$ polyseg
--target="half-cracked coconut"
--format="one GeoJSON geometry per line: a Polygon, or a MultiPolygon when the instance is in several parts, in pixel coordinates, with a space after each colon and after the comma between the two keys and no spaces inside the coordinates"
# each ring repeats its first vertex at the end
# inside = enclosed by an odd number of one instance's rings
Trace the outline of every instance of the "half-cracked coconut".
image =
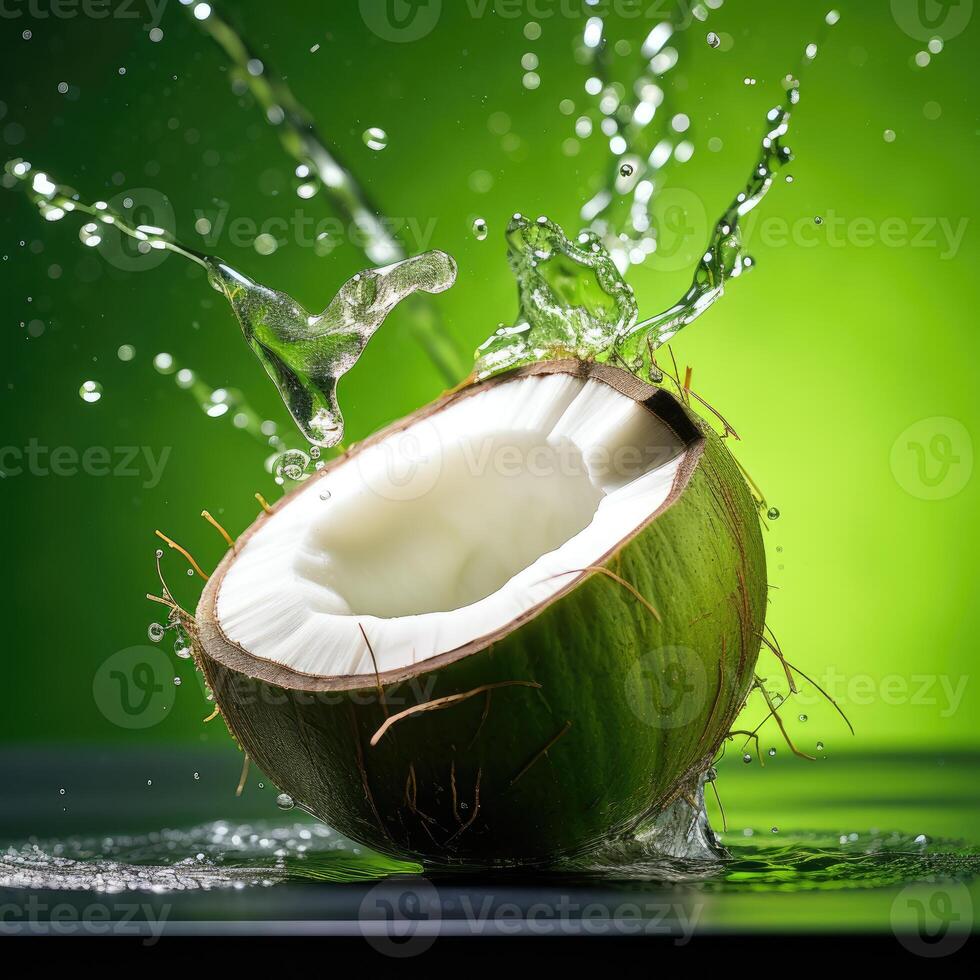
{"type": "Polygon", "coordinates": [[[678,799],[691,796],[747,694],[760,642],[765,600],[764,554],[754,502],[722,442],[669,394],[615,368],[556,360],[459,390],[360,444],[262,515],[211,577],[195,617],[196,652],[230,730],[267,775],[295,801],[349,836],[384,852],[449,864],[545,863],[612,844],[678,799]]]}

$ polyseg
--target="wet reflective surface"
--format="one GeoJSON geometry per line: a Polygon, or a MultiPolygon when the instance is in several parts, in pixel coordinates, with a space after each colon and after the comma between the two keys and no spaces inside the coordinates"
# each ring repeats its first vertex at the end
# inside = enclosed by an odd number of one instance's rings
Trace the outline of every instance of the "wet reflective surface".
{"type": "MultiPolygon", "coordinates": [[[[980,852],[970,834],[980,794],[973,778],[977,760],[972,755],[842,756],[811,765],[789,759],[760,769],[723,763],[718,783],[728,814],[729,830],[720,834],[731,858],[719,862],[620,857],[617,862],[584,870],[500,873],[493,875],[435,873],[371,853],[296,810],[283,813],[275,805],[275,789],[255,776],[241,798],[234,797],[238,758],[235,752],[196,754],[156,750],[139,753],[29,753],[2,758],[6,785],[23,791],[3,800],[0,882],[5,931],[108,931],[157,935],[201,932],[363,934],[379,941],[394,924],[409,924],[413,936],[528,932],[542,935],[583,931],[684,936],[734,930],[914,930],[932,920],[954,933],[973,926],[980,852]],[[193,821],[192,814],[207,812],[213,819],[193,821]]],[[[709,799],[712,820],[718,821],[717,806],[709,799]]]]}

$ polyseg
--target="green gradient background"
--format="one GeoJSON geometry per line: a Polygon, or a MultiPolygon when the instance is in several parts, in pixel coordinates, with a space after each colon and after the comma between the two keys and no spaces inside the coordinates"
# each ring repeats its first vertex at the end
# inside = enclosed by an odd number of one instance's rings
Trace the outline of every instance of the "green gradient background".
{"type": "MultiPolygon", "coordinates": [[[[976,747],[980,697],[973,671],[980,614],[975,596],[980,529],[976,478],[950,499],[927,501],[902,489],[889,464],[894,441],[921,418],[949,417],[978,432],[977,138],[976,57],[980,15],[923,70],[909,64],[921,44],[899,29],[886,4],[843,1],[842,18],[805,80],[792,135],[794,184],[779,182],[748,228],[758,268],[673,345],[680,362],[693,364],[695,388],[731,420],[743,438],[736,453],[783,515],[767,531],[773,589],[770,621],[790,659],[837,691],[858,732],[852,739],[829,707],[807,697],[803,724],[792,710],[790,729],[804,749],[823,738],[827,751],[976,747]],[[927,243],[896,245],[877,233],[888,219],[968,222],[955,256],[927,243]],[[762,233],[771,220],[802,221],[803,239],[780,246],[762,233]],[[954,711],[941,685],[963,690],[954,711]],[[859,236],[842,242],[835,215],[859,236]],[[927,101],[942,106],[938,120],[923,114],[927,101]],[[861,221],[876,229],[865,248],[861,221]]],[[[225,732],[200,723],[207,710],[186,661],[174,667],[185,679],[165,722],[139,732],[113,726],[91,696],[94,673],[107,656],[144,640],[156,610],[141,597],[155,586],[152,530],[162,526],[211,568],[222,554],[221,541],[197,515],[206,506],[234,533],[246,528],[257,511],[252,492],[278,493],[263,467],[263,449],[225,420],[211,420],[150,363],[164,349],[214,384],[241,387],[257,409],[287,426],[281,403],[224,305],[196,269],[172,256],[155,270],[123,273],[77,242],[77,219],[46,226],[19,192],[0,192],[2,445],[173,447],[162,481],[154,489],[125,478],[8,476],[0,481],[4,552],[0,573],[6,651],[2,742],[227,743],[225,732]],[[90,376],[105,385],[100,403],[82,404],[77,387],[90,376]],[[121,364],[114,352],[124,342],[136,346],[136,360],[121,364]],[[46,325],[38,338],[22,326],[37,317],[46,325]]],[[[368,32],[354,4],[248,2],[235,4],[240,23],[388,214],[435,225],[430,243],[458,258],[460,282],[436,301],[463,350],[471,350],[516,308],[501,235],[511,212],[546,213],[572,231],[605,153],[597,134],[571,159],[560,150],[575,121],[557,110],[566,96],[585,109],[584,72],[571,55],[582,19],[540,18],[544,35],[532,44],[521,33],[527,17],[472,19],[465,3],[446,3],[437,29],[417,43],[391,44],[368,32]],[[522,89],[520,56],[530,49],[540,55],[541,88],[522,89]],[[505,149],[486,121],[503,110],[520,141],[505,149]],[[374,154],[360,140],[368,125],[388,130],[389,149],[374,154]],[[474,193],[468,179],[479,168],[494,175],[489,193],[474,193]],[[486,217],[492,234],[481,244],[469,230],[475,215],[486,217]]],[[[229,215],[260,222],[299,210],[319,220],[330,214],[320,199],[302,203],[293,192],[292,167],[251,101],[231,95],[224,56],[174,0],[162,19],[163,42],[151,43],[140,20],[4,20],[0,136],[19,123],[26,137],[5,155],[23,155],[91,198],[151,186],[170,196],[180,238],[195,245],[194,213],[229,201],[229,215]],[[81,92],[76,101],[57,93],[63,79],[81,92]],[[221,155],[217,167],[202,161],[208,149],[221,155]]],[[[825,10],[812,3],[730,2],[687,36],[671,99],[692,118],[697,152],[671,179],[714,217],[743,182],[756,153],[764,112],[781,98],[780,78],[793,68],[825,10]],[[708,27],[735,38],[731,50],[712,50],[703,41],[708,27]]],[[[436,396],[443,386],[395,312],[340,390],[350,436],[358,438],[436,396]]],[[[267,258],[224,237],[213,248],[245,272],[320,309],[344,280],[368,264],[349,244],[324,257],[291,242],[267,258]]],[[[686,285],[691,266],[664,271],[654,262],[629,274],[645,313],[664,309],[686,285]]],[[[199,589],[168,556],[168,578],[180,601],[192,607],[199,589]]],[[[695,260],[709,230],[695,206],[687,252],[695,260]]],[[[651,22],[622,21],[624,34],[639,44],[651,22]]]]}

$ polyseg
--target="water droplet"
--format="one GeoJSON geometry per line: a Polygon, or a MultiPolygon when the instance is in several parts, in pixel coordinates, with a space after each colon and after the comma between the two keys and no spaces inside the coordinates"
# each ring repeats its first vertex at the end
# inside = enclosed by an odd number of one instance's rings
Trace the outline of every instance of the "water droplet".
{"type": "Polygon", "coordinates": [[[883,133],[883,138],[885,142],[890,143],[894,142],[896,139],[896,134],[894,130],[890,129],[886,129],[883,133]]]}
{"type": "Polygon", "coordinates": [[[743,84],[747,86],[751,86],[756,84],[756,79],[747,75],[743,80],[743,84]]]}
{"type": "Polygon", "coordinates": [[[771,833],[774,834],[778,834],[779,832],[779,828],[775,826],[774,825],[771,829],[771,833]]]}
{"type": "Polygon", "coordinates": [[[331,497],[331,492],[328,490],[323,490],[319,495],[321,501],[328,501],[331,497]]]}
{"type": "Polygon", "coordinates": [[[777,520],[780,516],[780,512],[776,507],[770,507],[767,513],[767,517],[771,520],[777,520]]]}
{"type": "Polygon", "coordinates": [[[745,764],[748,764],[752,762],[752,756],[748,753],[744,753],[742,759],[745,764]]]}
{"type": "Polygon", "coordinates": [[[914,843],[919,844],[927,844],[932,843],[930,839],[927,835],[923,834],[918,834],[914,839],[914,843]]]}
{"type": "Polygon", "coordinates": [[[818,216],[814,216],[814,222],[816,225],[820,225],[824,222],[823,221],[822,217],[818,216]]]}
{"type": "Polygon", "coordinates": [[[486,240],[488,236],[488,226],[486,220],[482,218],[476,218],[473,223],[472,228],[474,236],[480,241],[486,240]]]}
{"type": "Polygon", "coordinates": [[[296,805],[293,799],[289,794],[281,793],[276,798],[276,805],[281,810],[287,811],[292,809],[296,805]]]}
{"type": "Polygon", "coordinates": [[[265,256],[271,255],[275,253],[279,246],[278,240],[272,235],[268,233],[261,233],[253,240],[253,247],[258,254],[265,256]]]}
{"type": "Polygon", "coordinates": [[[718,34],[712,31],[707,34],[706,40],[709,47],[713,48],[717,48],[721,45],[721,40],[718,34]]]}
{"type": "Polygon", "coordinates": [[[175,640],[174,647],[174,652],[177,657],[181,659],[189,659],[192,653],[192,649],[185,636],[180,636],[175,640]]]}
{"type": "Polygon", "coordinates": [[[83,401],[87,403],[94,403],[99,401],[102,397],[103,389],[101,384],[93,380],[89,380],[80,385],[79,394],[83,401]]]}
{"type": "Polygon", "coordinates": [[[804,723],[808,721],[808,716],[805,714],[800,714],[799,717],[799,721],[804,723]]]}
{"type": "Polygon", "coordinates": [[[155,552],[155,556],[158,560],[162,558],[164,553],[162,549],[157,549],[155,552]]]}
{"type": "Polygon", "coordinates": [[[155,643],[161,642],[165,634],[165,629],[160,623],[151,623],[147,631],[148,638],[155,643]]]}
{"type": "Polygon", "coordinates": [[[135,349],[132,345],[124,344],[117,349],[117,356],[120,361],[124,362],[128,362],[133,360],[135,356],[135,349]]]}
{"type": "Polygon", "coordinates": [[[365,144],[368,148],[374,151],[380,151],[385,149],[388,145],[388,136],[384,129],[377,127],[370,127],[363,132],[362,137],[365,144]]]}
{"type": "Polygon", "coordinates": [[[303,480],[310,463],[310,457],[300,450],[288,450],[276,459],[274,470],[275,476],[279,479],[288,479],[294,481],[303,480]]]}
{"type": "Polygon", "coordinates": [[[923,113],[925,117],[930,120],[936,120],[942,115],[942,107],[938,102],[932,101],[927,101],[923,107],[923,113]]]}
{"type": "Polygon", "coordinates": [[[793,175],[787,175],[785,178],[785,182],[790,184],[794,182],[795,179],[793,175]]]}
{"type": "Polygon", "coordinates": [[[159,352],[153,359],[153,366],[160,374],[171,374],[175,369],[175,365],[173,356],[166,352],[159,352]]]}
{"type": "Polygon", "coordinates": [[[173,679],[173,684],[176,686],[180,686],[182,682],[182,680],[179,676],[175,676],[173,679]]]}
{"type": "Polygon", "coordinates": [[[627,178],[633,175],[634,169],[633,165],[626,163],[621,166],[619,172],[621,177],[627,178]]]}
{"type": "Polygon", "coordinates": [[[816,749],[819,751],[823,751],[824,749],[824,743],[821,741],[817,741],[816,745],[816,749]]]}
{"type": "Polygon", "coordinates": [[[163,30],[158,27],[150,29],[149,36],[151,42],[157,43],[163,39],[164,35],[163,30]]]}
{"type": "Polygon", "coordinates": [[[777,753],[777,750],[773,747],[772,747],[768,749],[768,753],[767,754],[771,757],[775,757],[777,753]]]}

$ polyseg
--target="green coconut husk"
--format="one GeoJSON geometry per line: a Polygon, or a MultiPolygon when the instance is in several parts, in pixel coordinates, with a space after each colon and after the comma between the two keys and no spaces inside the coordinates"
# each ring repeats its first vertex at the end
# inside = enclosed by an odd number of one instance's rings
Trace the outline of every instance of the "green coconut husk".
{"type": "MultiPolygon", "coordinates": [[[[751,688],[763,628],[767,592],[765,558],[756,504],[723,440],[676,398],[615,368],[559,360],[523,369],[519,373],[572,373],[607,382],[665,420],[690,448],[666,503],[630,538],[621,542],[593,568],[578,570],[556,596],[498,634],[408,668],[364,677],[313,677],[256,657],[227,638],[216,615],[216,601],[224,576],[250,535],[276,513],[262,513],[211,577],[198,605],[193,631],[195,655],[231,733],[266,775],[303,807],[355,840],[384,853],[445,865],[491,866],[548,863],[589,854],[630,834],[681,800],[692,800],[751,688]]],[[[476,383],[448,395],[367,441],[330,466],[346,465],[359,450],[481,388],[476,383]]],[[[315,492],[316,476],[295,492],[315,492]]],[[[513,373],[481,384],[500,384],[513,373]]]]}

